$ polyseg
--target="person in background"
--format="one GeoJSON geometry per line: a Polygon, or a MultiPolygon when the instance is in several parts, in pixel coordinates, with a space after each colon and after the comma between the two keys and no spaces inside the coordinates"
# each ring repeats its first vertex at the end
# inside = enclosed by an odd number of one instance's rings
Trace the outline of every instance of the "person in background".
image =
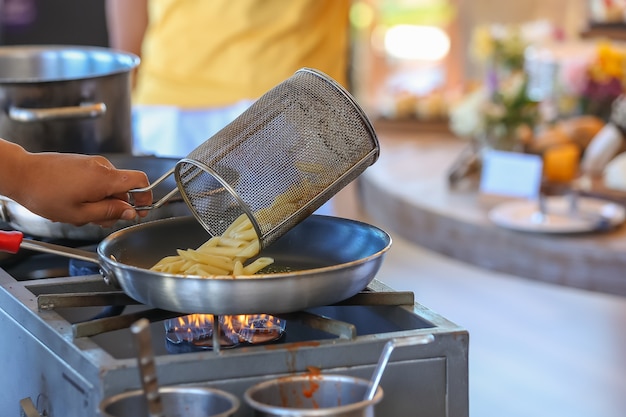
{"type": "Polygon", "coordinates": [[[134,153],[183,158],[246,110],[255,100],[303,67],[315,68],[325,73],[347,88],[348,81],[350,0],[133,0],[107,0],[107,23],[110,47],[134,53],[142,59],[137,70],[133,94],[133,129],[134,153]]]}
{"type": "MultiPolygon", "coordinates": [[[[93,223],[106,227],[112,226],[117,220],[132,220],[138,215],[144,218],[148,211],[137,212],[129,203],[128,190],[147,187],[149,183],[146,174],[140,171],[116,169],[106,158],[99,156],[49,152],[31,153],[15,143],[0,139],[0,194],[15,201],[36,214],[54,221],[78,225],[93,223]]],[[[140,207],[152,204],[152,192],[134,193],[135,204],[140,207]]]]}

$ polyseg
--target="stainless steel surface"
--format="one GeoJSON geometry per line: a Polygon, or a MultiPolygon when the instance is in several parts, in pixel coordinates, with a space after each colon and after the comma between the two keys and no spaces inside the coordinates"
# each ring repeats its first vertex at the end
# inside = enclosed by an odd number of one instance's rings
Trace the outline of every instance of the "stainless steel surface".
{"type": "Polygon", "coordinates": [[[384,395],[383,390],[379,386],[372,399],[364,399],[364,394],[369,384],[369,380],[341,375],[325,375],[306,374],[294,376],[288,376],[262,382],[249,388],[244,395],[245,400],[255,411],[255,416],[262,417],[374,417],[374,405],[380,402],[384,395]]]}
{"type": "MultiPolygon", "coordinates": [[[[192,215],[187,206],[181,199],[168,199],[168,203],[162,205],[157,209],[150,211],[146,217],[129,221],[119,220],[113,226],[104,228],[94,224],[89,224],[81,226],[77,226],[66,223],[54,222],[37,215],[18,203],[6,197],[0,196],[0,219],[6,222],[12,227],[29,235],[46,238],[86,240],[99,241],[114,231],[143,222],[172,217],[192,215]]],[[[122,169],[132,169],[145,172],[151,182],[159,178],[163,172],[175,166],[177,159],[148,156],[135,156],[123,154],[104,154],[115,167],[122,169]]],[[[158,186],[153,188],[153,197],[155,201],[164,197],[176,184],[175,179],[171,178],[161,182],[158,186]]]]}
{"type": "Polygon", "coordinates": [[[144,318],[133,323],[130,327],[131,332],[134,336],[137,348],[138,362],[138,366],[141,378],[143,393],[147,406],[147,413],[142,413],[147,417],[164,417],[163,406],[159,390],[158,381],[152,348],[152,340],[150,330],[150,322],[144,318]]]}
{"type": "Polygon", "coordinates": [[[150,322],[154,322],[166,320],[172,318],[180,317],[181,313],[174,313],[158,309],[149,309],[138,312],[121,314],[118,316],[98,318],[74,324],[72,327],[72,333],[74,338],[89,337],[117,330],[127,329],[138,320],[145,319],[150,322]]]}
{"type": "MultiPolygon", "coordinates": [[[[164,417],[226,417],[234,415],[239,407],[240,401],[229,393],[220,390],[204,387],[164,387],[159,390],[163,399],[164,417]]],[[[132,391],[119,394],[104,400],[99,408],[103,417],[142,417],[147,415],[146,405],[143,400],[141,391],[132,391]]]]}
{"type": "Polygon", "coordinates": [[[130,153],[132,145],[131,134],[130,72],[140,63],[135,55],[100,47],[53,45],[0,46],[0,137],[16,143],[33,152],[46,151],[93,153],[130,153]]]}
{"type": "Polygon", "coordinates": [[[193,217],[170,218],[129,227],[107,236],[98,246],[98,254],[77,250],[68,251],[64,248],[36,241],[23,240],[30,248],[98,262],[106,280],[120,286],[127,295],[143,304],[175,312],[221,314],[287,313],[317,306],[332,304],[351,297],[365,288],[374,277],[391,245],[391,237],[381,229],[358,221],[327,216],[312,215],[259,254],[274,258],[275,263],[270,267],[290,272],[262,273],[251,276],[218,276],[209,279],[200,277],[176,275],[151,271],[150,267],[165,256],[175,254],[176,250],[198,247],[210,237],[193,217]]]}
{"type": "Polygon", "coordinates": [[[212,236],[222,235],[230,224],[244,214],[250,219],[259,237],[262,248],[269,245],[315,211],[378,159],[379,144],[372,125],[364,112],[346,90],[332,79],[316,70],[304,68],[266,93],[236,119],[177,163],[174,172],[180,193],[198,220],[212,236]]]}
{"type": "MultiPolygon", "coordinates": [[[[163,321],[151,323],[153,346],[159,381],[164,386],[181,387],[200,386],[221,389],[240,399],[249,387],[263,381],[306,372],[312,367],[320,369],[323,374],[340,374],[367,380],[371,376],[386,341],[392,338],[433,333],[437,341],[426,345],[410,346],[395,352],[386,368],[381,384],[386,393],[376,408],[376,416],[403,417],[415,414],[418,404],[421,417],[468,417],[468,336],[467,331],[418,303],[410,306],[329,306],[311,309],[306,312],[354,325],[356,330],[353,338],[348,339],[312,329],[293,320],[288,322],[284,338],[277,344],[225,349],[218,353],[213,351],[173,352],[167,343],[163,321]]],[[[129,329],[110,332],[90,337],[73,337],[73,326],[90,319],[99,308],[79,308],[39,311],[37,301],[38,294],[105,291],[109,289],[98,275],[17,282],[0,269],[0,332],[14,336],[0,339],[3,372],[13,377],[0,394],[0,407],[9,415],[19,414],[19,400],[29,397],[37,400],[38,410],[47,417],[81,417],[97,415],[98,404],[105,398],[140,388],[134,344],[129,329]]],[[[382,295],[393,294],[393,290],[375,279],[368,285],[368,291],[382,295]]],[[[243,402],[234,417],[252,417],[254,411],[243,402]]],[[[134,312],[141,306],[128,306],[134,312]]]]}

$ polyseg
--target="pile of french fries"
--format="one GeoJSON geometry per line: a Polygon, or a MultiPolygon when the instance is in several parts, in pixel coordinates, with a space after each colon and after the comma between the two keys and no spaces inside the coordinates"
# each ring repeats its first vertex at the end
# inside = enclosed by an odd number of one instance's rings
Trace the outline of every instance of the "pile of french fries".
{"type": "Polygon", "coordinates": [[[232,275],[233,276],[244,276],[253,275],[275,261],[270,257],[260,257],[245,266],[245,262],[259,254],[260,248],[260,242],[251,222],[246,215],[242,214],[232,223],[222,235],[213,237],[196,249],[177,250],[177,255],[167,256],[154,265],[151,270],[166,273],[207,277],[232,275]]]}

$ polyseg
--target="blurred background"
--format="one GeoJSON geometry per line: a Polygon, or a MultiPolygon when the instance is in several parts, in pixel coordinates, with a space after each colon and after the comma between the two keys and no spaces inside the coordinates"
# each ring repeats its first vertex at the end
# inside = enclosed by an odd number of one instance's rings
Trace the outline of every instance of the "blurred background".
{"type": "MultiPolygon", "coordinates": [[[[436,119],[446,116],[445,102],[471,87],[481,76],[481,67],[471,55],[471,43],[475,28],[490,24],[517,24],[533,21],[545,21],[552,25],[562,39],[579,39],[592,22],[615,24],[616,13],[602,9],[606,4],[622,2],[579,0],[530,0],[512,3],[483,0],[362,0],[352,2],[352,90],[365,101],[372,111],[390,118],[418,115],[421,119],[436,119]]],[[[57,0],[53,2],[42,0],[0,0],[0,44],[66,44],[108,46],[104,0],[57,0]]]]}
{"type": "MultiPolygon", "coordinates": [[[[490,224],[476,188],[460,191],[447,180],[454,167],[458,179],[472,174],[469,166],[484,147],[538,154],[544,159],[544,181],[569,186],[573,179],[600,173],[599,188],[591,188],[588,195],[604,197],[626,207],[626,105],[612,118],[612,106],[626,90],[626,0],[353,0],[351,7],[349,88],[374,121],[383,148],[381,160],[367,171],[358,191],[351,187],[333,202],[334,214],[379,224],[393,233],[394,245],[379,277],[395,289],[415,291],[417,301],[467,328],[471,336],[470,363],[470,406],[473,416],[537,416],[616,417],[624,415],[626,310],[624,272],[626,230],[623,226],[610,233],[564,236],[505,232],[490,224]],[[460,151],[472,143],[475,154],[466,159],[460,151]],[[539,272],[529,277],[521,273],[533,268],[539,272]]],[[[0,0],[0,45],[45,44],[109,46],[105,13],[105,0],[0,0]]]]}

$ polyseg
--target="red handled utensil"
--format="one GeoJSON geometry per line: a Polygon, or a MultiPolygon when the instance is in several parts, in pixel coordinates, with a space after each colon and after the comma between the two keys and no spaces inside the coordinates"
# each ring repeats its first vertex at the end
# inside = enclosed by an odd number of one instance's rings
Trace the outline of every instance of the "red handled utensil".
{"type": "Polygon", "coordinates": [[[25,249],[63,256],[94,263],[99,263],[98,254],[79,249],[57,245],[46,242],[28,239],[25,239],[23,233],[18,231],[0,231],[0,252],[5,252],[15,254],[21,249],[25,249]]]}
{"type": "Polygon", "coordinates": [[[14,254],[18,252],[21,246],[23,239],[23,233],[16,231],[2,231],[0,234],[0,251],[6,252],[14,254]]]}

